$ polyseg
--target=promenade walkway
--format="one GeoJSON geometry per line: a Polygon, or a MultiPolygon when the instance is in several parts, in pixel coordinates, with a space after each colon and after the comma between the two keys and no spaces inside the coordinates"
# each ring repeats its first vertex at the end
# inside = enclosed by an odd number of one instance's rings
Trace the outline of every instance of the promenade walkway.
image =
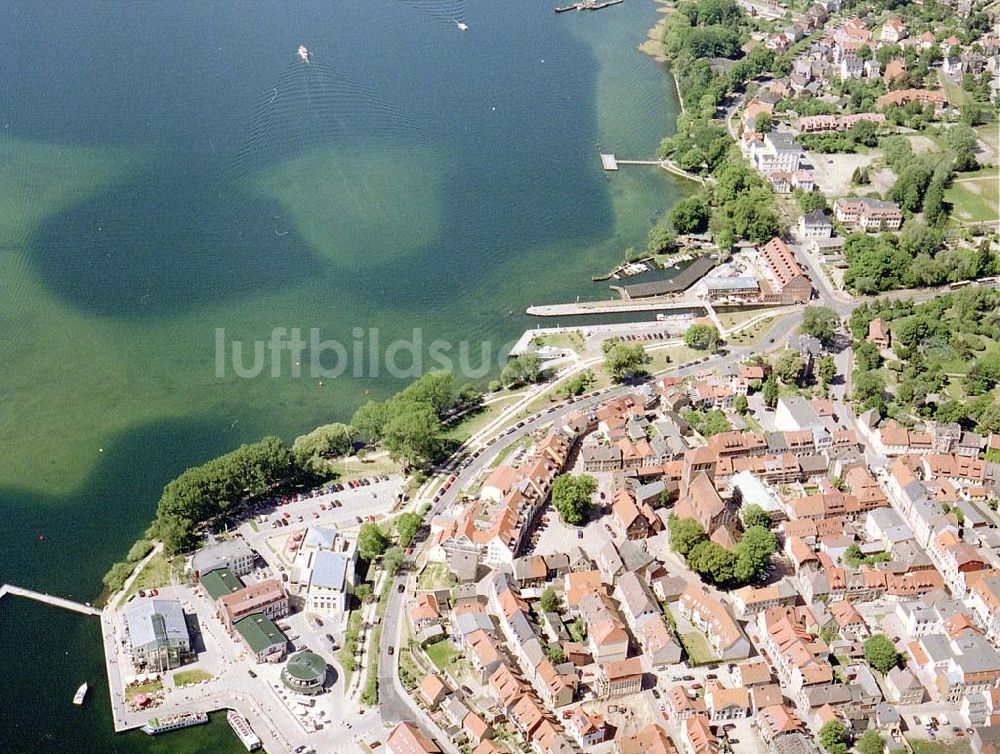
{"type": "Polygon", "coordinates": [[[101,611],[93,606],[64,598],[30,590],[4,583],[0,588],[0,599],[9,594],[34,600],[82,614],[98,617],[101,615],[101,611]]]}

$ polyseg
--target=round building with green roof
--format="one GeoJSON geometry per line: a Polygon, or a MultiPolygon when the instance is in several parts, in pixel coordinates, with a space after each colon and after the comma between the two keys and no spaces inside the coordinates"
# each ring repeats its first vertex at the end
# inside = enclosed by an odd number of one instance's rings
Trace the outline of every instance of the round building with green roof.
{"type": "Polygon", "coordinates": [[[311,651],[305,650],[290,657],[281,673],[282,682],[291,690],[303,694],[316,694],[322,691],[326,676],[327,664],[323,658],[311,651]]]}

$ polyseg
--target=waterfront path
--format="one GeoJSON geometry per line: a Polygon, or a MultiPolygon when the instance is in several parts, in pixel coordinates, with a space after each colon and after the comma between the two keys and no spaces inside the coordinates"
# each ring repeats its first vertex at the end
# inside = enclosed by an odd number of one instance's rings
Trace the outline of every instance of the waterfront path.
{"type": "Polygon", "coordinates": [[[0,599],[9,594],[35,600],[44,603],[82,614],[98,617],[102,614],[100,610],[88,604],[80,603],[64,598],[34,591],[8,584],[3,584],[0,588],[0,599]]]}
{"type": "MultiPolygon", "coordinates": [[[[571,303],[531,306],[526,309],[528,315],[547,317],[572,316],[594,314],[607,314],[689,309],[706,310],[705,301],[673,297],[666,298],[658,297],[651,297],[641,299],[584,301],[571,303]]],[[[775,308],[775,303],[743,304],[743,308],[775,308]]]]}

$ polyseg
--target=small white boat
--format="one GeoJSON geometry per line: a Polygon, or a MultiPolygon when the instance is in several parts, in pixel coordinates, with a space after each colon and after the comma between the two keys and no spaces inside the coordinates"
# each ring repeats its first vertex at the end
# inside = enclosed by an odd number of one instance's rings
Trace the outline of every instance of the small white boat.
{"type": "Polygon", "coordinates": [[[301,60],[307,64],[310,62],[311,54],[305,45],[300,45],[298,48],[297,53],[301,60]]]}
{"type": "Polygon", "coordinates": [[[455,20],[456,25],[459,30],[463,31],[467,31],[468,29],[468,25],[464,23],[455,20]]]}
{"type": "Polygon", "coordinates": [[[77,690],[73,698],[73,704],[79,706],[83,704],[85,698],[89,688],[88,683],[84,682],[77,690]]]}

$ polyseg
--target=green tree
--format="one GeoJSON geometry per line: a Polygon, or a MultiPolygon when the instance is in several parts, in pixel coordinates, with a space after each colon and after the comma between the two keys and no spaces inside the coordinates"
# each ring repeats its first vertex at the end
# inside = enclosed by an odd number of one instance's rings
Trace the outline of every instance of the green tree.
{"type": "Polygon", "coordinates": [[[506,387],[510,387],[522,384],[532,384],[539,381],[541,373],[541,361],[539,356],[532,351],[528,351],[511,360],[506,364],[501,372],[501,381],[506,387]]]}
{"type": "Polygon", "coordinates": [[[803,213],[808,213],[816,210],[820,210],[826,212],[829,208],[825,195],[821,191],[813,191],[803,192],[799,193],[797,198],[799,206],[803,213]]]}
{"type": "Polygon", "coordinates": [[[559,665],[566,662],[566,655],[561,645],[557,644],[550,644],[547,653],[549,661],[555,665],[559,665]]]}
{"type": "Polygon", "coordinates": [[[127,561],[130,563],[134,563],[141,560],[153,549],[153,545],[148,539],[140,539],[133,544],[127,555],[127,561]]]}
{"type": "Polygon", "coordinates": [[[910,218],[903,224],[899,241],[900,247],[912,256],[922,253],[932,256],[940,249],[943,240],[940,232],[916,218],[910,218]]]}
{"type": "Polygon", "coordinates": [[[408,547],[411,543],[422,522],[422,517],[418,514],[414,512],[405,512],[396,519],[395,526],[399,544],[404,548],[408,547]]]}
{"type": "Polygon", "coordinates": [[[647,359],[645,350],[641,344],[630,345],[623,343],[615,343],[605,355],[605,367],[615,382],[623,382],[639,374],[643,373],[645,364],[647,359]]]}
{"type": "Polygon", "coordinates": [[[668,224],[662,222],[653,226],[649,231],[646,250],[647,254],[658,254],[663,253],[672,247],[676,239],[675,234],[668,224]]]}
{"type": "Polygon", "coordinates": [[[884,674],[889,672],[892,668],[897,666],[900,660],[900,655],[889,638],[882,634],[874,634],[864,642],[863,649],[865,660],[874,668],[884,674]]]}
{"type": "Polygon", "coordinates": [[[803,333],[810,335],[825,343],[831,342],[835,336],[839,322],[839,317],[834,310],[828,307],[808,305],[804,308],[801,329],[803,333]]]}
{"type": "Polygon", "coordinates": [[[947,209],[945,205],[945,180],[935,177],[929,185],[926,193],[924,199],[923,211],[925,220],[930,226],[939,226],[947,217],[947,209]]]}
{"type": "Polygon", "coordinates": [[[708,228],[709,214],[708,207],[702,198],[696,196],[692,196],[677,203],[672,209],[669,216],[670,221],[677,233],[685,235],[696,233],[702,233],[708,228]]]}
{"type": "Polygon", "coordinates": [[[867,372],[856,371],[854,378],[854,385],[853,396],[854,400],[864,404],[875,399],[881,399],[885,391],[885,380],[879,372],[875,371],[865,371],[867,372]]]}
{"type": "Polygon", "coordinates": [[[382,443],[393,458],[402,460],[407,464],[421,464],[431,459],[437,450],[441,428],[438,416],[431,404],[397,396],[389,404],[387,419],[383,433],[382,443]]]}
{"type": "Polygon", "coordinates": [[[719,333],[717,329],[714,325],[706,324],[694,324],[689,327],[685,333],[684,338],[685,344],[690,348],[697,350],[713,350],[717,347],[719,340],[719,333]]]}
{"type": "Polygon", "coordinates": [[[773,120],[771,114],[766,112],[761,112],[754,117],[754,130],[761,133],[766,133],[773,130],[773,120]]]}
{"type": "Polygon", "coordinates": [[[834,357],[828,354],[825,354],[817,360],[816,370],[821,384],[824,388],[829,385],[832,380],[836,375],[837,371],[837,366],[834,357]]]}
{"type": "Polygon", "coordinates": [[[679,518],[675,516],[670,517],[668,527],[671,548],[685,558],[695,546],[706,539],[706,534],[704,530],[696,520],[689,518],[679,518]]]}
{"type": "Polygon", "coordinates": [[[365,603],[370,602],[373,597],[373,591],[371,585],[366,582],[357,585],[354,591],[355,596],[360,602],[365,603]]]}
{"type": "Polygon", "coordinates": [[[539,600],[540,606],[543,612],[562,612],[562,603],[558,593],[550,586],[544,589],[539,600]]]}
{"type": "Polygon", "coordinates": [[[806,365],[805,359],[800,352],[794,349],[785,349],[780,355],[774,367],[774,372],[784,384],[789,385],[798,383],[802,376],[806,365]]]}
{"type": "Polygon", "coordinates": [[[703,540],[694,546],[688,554],[688,565],[698,574],[716,584],[729,584],[734,580],[737,561],[737,555],[733,552],[710,540],[703,540]]]}
{"type": "Polygon", "coordinates": [[[773,533],[767,527],[754,525],[747,527],[742,538],[735,548],[735,575],[742,584],[760,577],[771,561],[771,557],[776,550],[776,541],[773,533]]]}
{"type": "Polygon", "coordinates": [[[394,397],[394,400],[429,404],[438,416],[442,417],[454,407],[456,402],[453,392],[453,377],[450,372],[438,370],[426,373],[416,380],[394,397]]]}
{"type": "Polygon", "coordinates": [[[739,394],[734,397],[733,408],[741,415],[745,415],[749,409],[747,396],[739,394]]]}
{"type": "Polygon", "coordinates": [[[389,538],[377,523],[367,522],[362,524],[359,530],[357,543],[359,557],[370,562],[377,559],[385,553],[390,543],[389,538]]]}
{"type": "Polygon", "coordinates": [[[394,546],[387,549],[382,556],[382,565],[390,578],[394,576],[403,562],[405,556],[401,547],[394,546]]]}
{"type": "Polygon", "coordinates": [[[352,450],[352,443],[349,426],[341,423],[333,423],[318,427],[311,432],[296,438],[292,446],[292,451],[300,465],[317,472],[322,472],[329,469],[326,459],[347,454],[352,450]]]}
{"type": "Polygon", "coordinates": [[[958,123],[947,129],[945,133],[945,140],[954,158],[954,169],[959,172],[977,169],[978,165],[975,154],[978,136],[975,130],[966,123],[958,123]]]}
{"type": "Polygon", "coordinates": [[[879,732],[873,728],[869,728],[865,732],[858,740],[856,744],[858,750],[860,754],[883,754],[884,748],[884,742],[879,732]]]}
{"type": "Polygon", "coordinates": [[[705,438],[718,434],[732,430],[732,426],[722,411],[716,410],[707,411],[699,431],[705,438]]]}
{"type": "Polygon", "coordinates": [[[846,754],[849,743],[847,732],[842,723],[836,720],[831,720],[824,724],[819,731],[819,740],[824,749],[830,754],[846,754]]]}
{"type": "Polygon", "coordinates": [[[740,512],[740,518],[745,530],[755,526],[769,530],[771,523],[771,515],[756,504],[746,504],[741,507],[740,512]]]}
{"type": "Polygon", "coordinates": [[[386,404],[369,400],[355,411],[351,421],[351,426],[356,433],[370,442],[377,442],[382,439],[382,434],[386,421],[386,404]]]}
{"type": "Polygon", "coordinates": [[[554,481],[552,488],[552,501],[563,522],[573,525],[578,525],[585,522],[588,518],[591,506],[591,498],[597,487],[597,483],[593,476],[585,475],[579,475],[563,474],[554,481]]]}
{"type": "Polygon", "coordinates": [[[123,586],[125,582],[131,574],[133,569],[133,565],[125,562],[116,562],[102,579],[103,584],[106,590],[111,594],[118,592],[123,586]]]}
{"type": "Polygon", "coordinates": [[[766,406],[773,409],[776,405],[779,397],[779,388],[773,372],[769,374],[762,387],[762,398],[766,406]]]}

